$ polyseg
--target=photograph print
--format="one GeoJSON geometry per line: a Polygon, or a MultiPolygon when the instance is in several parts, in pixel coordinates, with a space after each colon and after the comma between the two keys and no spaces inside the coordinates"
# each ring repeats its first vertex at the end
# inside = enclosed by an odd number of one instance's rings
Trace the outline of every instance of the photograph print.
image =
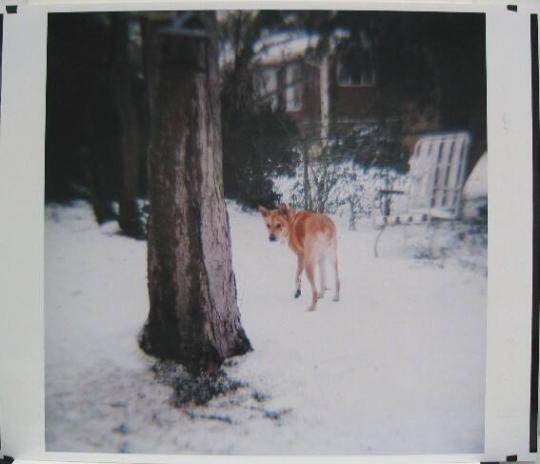
{"type": "Polygon", "coordinates": [[[376,455],[463,454],[483,452],[486,348],[487,222],[486,54],[485,14],[378,11],[223,10],[189,11],[48,13],[45,181],[45,439],[47,452],[254,455],[376,455]]]}
{"type": "MultiPolygon", "coordinates": [[[[2,60],[3,52],[2,54],[3,48],[3,16],[4,15],[0,14],[0,84],[2,80],[2,60]]],[[[1,97],[0,99],[0,104],[1,102],[1,97]]]]}

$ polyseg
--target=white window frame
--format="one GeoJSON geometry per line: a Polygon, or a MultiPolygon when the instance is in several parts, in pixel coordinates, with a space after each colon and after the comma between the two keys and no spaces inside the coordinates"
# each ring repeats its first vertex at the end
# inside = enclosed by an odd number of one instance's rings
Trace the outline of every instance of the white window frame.
{"type": "Polygon", "coordinates": [[[256,72],[255,81],[255,86],[257,95],[266,101],[269,101],[271,108],[275,111],[278,107],[278,70],[274,67],[263,67],[256,72]]]}
{"type": "Polygon", "coordinates": [[[372,87],[376,85],[376,73],[372,66],[370,78],[365,77],[369,73],[363,73],[360,81],[353,81],[352,77],[344,78],[341,75],[343,66],[344,66],[342,58],[338,56],[337,69],[337,81],[339,86],[344,87],[372,87]]]}
{"type": "Polygon", "coordinates": [[[285,93],[285,108],[287,112],[301,111],[303,104],[303,87],[301,79],[302,79],[302,68],[301,63],[297,62],[287,64],[285,71],[285,81],[286,86],[285,93]]]}

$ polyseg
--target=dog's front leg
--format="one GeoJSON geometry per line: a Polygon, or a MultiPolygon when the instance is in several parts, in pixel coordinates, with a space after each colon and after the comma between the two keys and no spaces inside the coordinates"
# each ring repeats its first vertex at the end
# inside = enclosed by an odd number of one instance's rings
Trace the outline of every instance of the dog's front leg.
{"type": "Polygon", "coordinates": [[[298,259],[297,263],[296,280],[295,278],[296,290],[294,296],[296,298],[298,298],[301,294],[301,275],[304,269],[304,262],[303,257],[300,253],[297,257],[298,259]]]}

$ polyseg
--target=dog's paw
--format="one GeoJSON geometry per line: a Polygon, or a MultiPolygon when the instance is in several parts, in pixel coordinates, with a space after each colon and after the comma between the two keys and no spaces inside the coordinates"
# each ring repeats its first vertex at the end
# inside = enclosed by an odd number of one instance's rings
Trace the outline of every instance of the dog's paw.
{"type": "Polygon", "coordinates": [[[324,292],[320,292],[317,294],[317,298],[319,299],[323,299],[324,297],[324,292]]]}
{"type": "Polygon", "coordinates": [[[294,298],[299,298],[301,295],[301,290],[299,289],[297,289],[294,295],[294,298]]]}
{"type": "Polygon", "coordinates": [[[308,313],[309,312],[315,311],[316,307],[314,306],[309,306],[307,309],[308,313]]]}
{"type": "Polygon", "coordinates": [[[337,295],[333,297],[332,301],[334,302],[338,302],[340,301],[340,297],[337,295]]]}

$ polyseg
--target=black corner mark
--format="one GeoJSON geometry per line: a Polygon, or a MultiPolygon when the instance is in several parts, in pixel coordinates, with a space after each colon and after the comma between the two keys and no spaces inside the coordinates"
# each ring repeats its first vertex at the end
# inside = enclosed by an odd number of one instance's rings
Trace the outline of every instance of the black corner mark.
{"type": "Polygon", "coordinates": [[[517,462],[518,460],[518,456],[516,455],[509,455],[507,456],[506,457],[506,462],[517,462]]]}
{"type": "Polygon", "coordinates": [[[539,47],[538,40],[538,15],[534,14],[530,17],[531,53],[531,92],[532,138],[533,196],[532,194],[533,206],[532,274],[533,288],[532,294],[531,339],[531,368],[530,389],[529,452],[537,452],[538,446],[537,430],[538,426],[538,383],[539,361],[539,325],[540,287],[538,283],[540,279],[540,122],[539,105],[540,99],[539,76],[540,72],[538,51],[539,47]]]}
{"type": "Polygon", "coordinates": [[[516,5],[507,5],[507,10],[514,12],[517,12],[518,10],[518,6],[516,5]]]}
{"type": "Polygon", "coordinates": [[[18,6],[16,5],[7,5],[6,8],[6,12],[9,14],[16,14],[18,6]]]}
{"type": "Polygon", "coordinates": [[[2,455],[0,455],[0,464],[11,464],[14,462],[14,458],[10,456],[2,455]]]}

